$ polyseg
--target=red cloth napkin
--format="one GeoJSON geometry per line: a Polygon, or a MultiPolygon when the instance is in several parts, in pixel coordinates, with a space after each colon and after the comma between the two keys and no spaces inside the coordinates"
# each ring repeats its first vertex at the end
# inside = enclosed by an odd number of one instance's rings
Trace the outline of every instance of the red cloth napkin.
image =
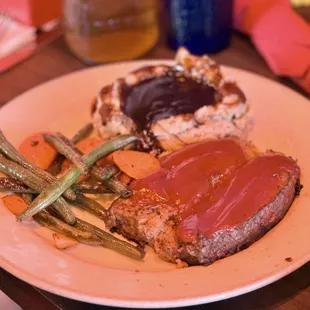
{"type": "Polygon", "coordinates": [[[249,35],[254,44],[265,60],[273,72],[278,75],[288,77],[303,88],[310,94],[310,25],[297,14],[292,8],[289,0],[235,0],[234,17],[234,28],[249,35]]]}

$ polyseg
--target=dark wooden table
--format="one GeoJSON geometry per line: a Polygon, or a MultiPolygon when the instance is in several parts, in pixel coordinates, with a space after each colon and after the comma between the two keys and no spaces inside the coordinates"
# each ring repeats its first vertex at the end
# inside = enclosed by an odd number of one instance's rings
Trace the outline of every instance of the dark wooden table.
{"type": "MultiPolygon", "coordinates": [[[[34,56],[0,76],[1,90],[0,95],[0,107],[16,96],[31,88],[51,79],[84,68],[84,64],[74,57],[68,50],[62,36],[44,47],[34,56]]],[[[275,283],[259,290],[236,298],[207,305],[193,307],[189,309],[213,309],[218,310],[222,309],[267,310],[297,310],[310,309],[310,264],[307,264],[294,273],[275,283]]],[[[0,289],[10,297],[25,310],[58,310],[105,309],[108,307],[101,307],[78,302],[50,294],[25,283],[12,276],[5,271],[0,269],[0,289]]],[[[289,81],[275,77],[248,39],[238,34],[234,34],[231,46],[219,54],[214,55],[214,59],[220,63],[248,70],[278,81],[306,95],[289,81]]],[[[164,44],[160,44],[143,58],[170,58],[174,57],[174,52],[165,47],[164,44]]]]}

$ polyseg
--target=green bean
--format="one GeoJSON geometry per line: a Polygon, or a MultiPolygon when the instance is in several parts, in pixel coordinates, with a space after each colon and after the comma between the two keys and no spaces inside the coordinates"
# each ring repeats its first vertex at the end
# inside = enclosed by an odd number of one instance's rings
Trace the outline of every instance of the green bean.
{"type": "Polygon", "coordinates": [[[140,248],[120,239],[116,238],[116,237],[93,225],[78,218],[75,226],[80,229],[89,231],[98,237],[102,241],[102,245],[121,254],[125,255],[132,258],[140,260],[144,258],[146,252],[140,248]]]}
{"type": "MultiPolygon", "coordinates": [[[[55,212],[55,210],[49,208],[48,207],[49,211],[44,210],[39,213],[33,217],[37,223],[54,231],[61,234],[74,239],[81,243],[92,245],[102,245],[102,240],[101,242],[99,238],[89,231],[82,230],[68,225],[59,219],[59,213],[55,212]]],[[[32,198],[30,194],[22,194],[21,198],[29,205],[32,201],[32,198]]]]}
{"type": "Polygon", "coordinates": [[[77,197],[75,201],[74,200],[74,205],[78,206],[101,219],[106,219],[106,211],[101,204],[100,204],[96,201],[81,194],[77,194],[77,197]]]}
{"type": "MultiPolygon", "coordinates": [[[[75,181],[81,176],[81,173],[77,167],[73,166],[69,170],[54,183],[40,194],[27,209],[17,216],[17,220],[21,221],[22,220],[34,215],[45,208],[51,204],[67,189],[72,186],[75,181]]],[[[100,158],[104,157],[117,150],[123,148],[127,145],[137,140],[136,136],[125,135],[118,138],[105,143],[99,146],[87,154],[82,157],[88,168],[98,161],[100,158]]]]}
{"type": "MultiPolygon", "coordinates": [[[[5,177],[0,177],[0,192],[8,192],[8,191],[16,193],[22,193],[37,194],[40,192],[27,186],[23,183],[13,178],[5,177]]],[[[93,183],[93,184],[86,181],[82,182],[80,182],[75,184],[71,187],[72,189],[75,193],[90,194],[98,194],[113,193],[107,187],[100,182],[93,183]]]]}
{"type": "Polygon", "coordinates": [[[129,197],[132,193],[132,192],[129,187],[121,182],[116,178],[113,176],[120,170],[114,165],[109,165],[102,168],[97,167],[92,169],[91,173],[94,178],[100,181],[111,191],[124,198],[129,197]]]}
{"type": "Polygon", "coordinates": [[[93,237],[93,233],[91,232],[80,229],[78,229],[67,224],[52,215],[50,215],[47,211],[43,210],[33,216],[34,220],[40,224],[51,229],[55,231],[63,234],[71,238],[76,239],[82,238],[85,239],[89,239],[93,237]]]}
{"type": "Polygon", "coordinates": [[[68,225],[60,220],[57,214],[53,215],[53,211],[52,214],[44,210],[36,214],[33,218],[38,224],[67,237],[74,239],[81,243],[89,245],[102,246],[102,241],[95,235],[88,231],[81,229],[68,225]]]}
{"type": "MultiPolygon", "coordinates": [[[[108,165],[102,168],[95,166],[91,168],[90,173],[94,178],[104,183],[108,189],[120,196],[125,198],[131,195],[132,193],[128,186],[125,185],[115,178],[111,178],[120,170],[114,165],[108,165]]],[[[58,137],[66,144],[68,148],[71,148],[70,153],[78,160],[79,156],[84,154],[74,146],[71,141],[61,134],[58,134],[58,137]]]]}
{"type": "MultiPolygon", "coordinates": [[[[90,169],[90,174],[100,181],[104,181],[109,179],[114,175],[119,172],[119,169],[114,165],[108,165],[104,167],[103,168],[95,166],[90,169]]],[[[71,153],[75,153],[75,155],[71,155],[76,157],[83,156],[83,153],[78,149],[75,146],[70,140],[60,133],[57,133],[57,136],[66,144],[68,148],[71,148],[71,153]]]]}
{"type": "Polygon", "coordinates": [[[108,180],[103,182],[107,187],[108,188],[113,192],[124,198],[126,198],[132,195],[132,192],[130,188],[126,185],[119,181],[117,178],[113,177],[108,180]]]}
{"type": "Polygon", "coordinates": [[[76,240],[80,242],[81,243],[89,245],[98,246],[102,246],[102,241],[98,238],[95,236],[93,237],[88,239],[84,238],[77,238],[76,240]]]}
{"type": "MultiPolygon", "coordinates": [[[[145,252],[139,247],[131,244],[125,241],[121,240],[93,225],[83,220],[78,218],[74,226],[73,227],[63,222],[58,218],[59,214],[53,215],[55,211],[51,210],[52,214],[51,214],[45,210],[43,210],[33,216],[34,220],[39,224],[61,234],[76,240],[81,243],[92,245],[103,246],[119,253],[127,256],[131,258],[140,260],[144,258],[145,252]]],[[[78,202],[81,195],[78,195],[76,202],[78,202]]],[[[31,200],[26,199],[26,202],[28,205],[31,200]]],[[[28,198],[27,196],[22,198],[28,198]]]]}
{"type": "Polygon", "coordinates": [[[72,143],[75,144],[82,140],[87,138],[92,133],[93,129],[93,125],[92,123],[88,123],[83,127],[75,134],[71,140],[72,143]]]}
{"type": "MultiPolygon", "coordinates": [[[[0,153],[0,171],[7,175],[8,175],[22,182],[31,188],[38,192],[45,190],[49,184],[33,173],[25,168],[14,162],[7,159],[2,155],[0,153]]],[[[75,217],[73,213],[70,208],[62,197],[59,197],[54,203],[53,205],[67,223],[72,224],[75,222],[75,217]]]]}
{"type": "MultiPolygon", "coordinates": [[[[20,193],[22,194],[17,194],[27,203],[25,204],[30,205],[33,200],[33,196],[32,194],[24,193],[20,193]]],[[[46,210],[52,215],[54,214],[57,218],[62,219],[64,219],[63,218],[56,209],[52,206],[49,206],[46,210]]],[[[74,224],[73,222],[72,224],[74,224]]]]}
{"type": "MultiPolygon", "coordinates": [[[[80,182],[75,184],[71,187],[74,191],[76,193],[98,194],[112,193],[111,192],[106,186],[104,186],[101,182],[97,182],[93,184],[86,181],[84,182],[80,182]]],[[[1,186],[1,180],[0,182],[0,185],[1,186]]],[[[1,187],[0,190],[1,192],[1,187]]]]}
{"type": "Polygon", "coordinates": [[[72,141],[73,140],[68,139],[66,136],[59,132],[58,133],[57,131],[56,136],[64,142],[62,143],[64,143],[72,149],[76,153],[79,155],[83,155],[83,154],[76,146],[72,141]]]}
{"type": "Polygon", "coordinates": [[[119,170],[116,166],[112,164],[113,165],[108,165],[104,167],[98,167],[94,166],[91,170],[91,175],[96,179],[100,181],[105,181],[109,179],[119,172],[119,170]]]}
{"type": "Polygon", "coordinates": [[[49,184],[45,181],[44,181],[39,177],[29,170],[25,168],[14,162],[7,159],[2,155],[0,153],[0,171],[7,175],[12,177],[22,182],[31,188],[40,191],[41,191],[49,184]]]}
{"type": "MultiPolygon", "coordinates": [[[[71,140],[71,141],[73,145],[86,138],[92,133],[93,129],[93,125],[90,123],[81,128],[76,134],[75,134],[71,140]]],[[[60,172],[61,171],[61,167],[65,159],[64,155],[58,154],[56,158],[52,164],[47,170],[48,172],[54,176],[58,175],[60,172]]]]}
{"type": "Polygon", "coordinates": [[[69,146],[61,139],[56,135],[48,134],[43,134],[44,139],[56,149],[59,153],[63,155],[75,165],[82,173],[82,174],[86,174],[88,170],[85,163],[82,161],[80,156],[74,152],[70,146],[69,146]]]}
{"type": "MultiPolygon", "coordinates": [[[[47,172],[41,169],[30,162],[24,157],[20,154],[18,152],[14,147],[5,137],[2,131],[0,129],[0,151],[10,159],[25,168],[29,170],[34,174],[46,181],[50,184],[55,182],[57,179],[53,176],[51,175],[47,172]]],[[[72,200],[76,199],[75,198],[75,195],[73,191],[69,189],[66,191],[65,196],[72,200]]]]}
{"type": "Polygon", "coordinates": [[[25,184],[15,179],[6,177],[2,177],[1,179],[0,177],[0,192],[4,192],[11,191],[15,193],[29,193],[31,194],[38,193],[38,192],[24,185],[25,184]]]}
{"type": "Polygon", "coordinates": [[[54,201],[52,205],[60,215],[66,223],[70,224],[71,225],[75,223],[75,216],[70,207],[66,202],[63,197],[59,197],[58,199],[54,201]]]}
{"type": "Polygon", "coordinates": [[[21,193],[19,194],[18,194],[26,203],[27,204],[29,205],[33,200],[33,198],[31,194],[27,193],[21,193]]]}
{"type": "Polygon", "coordinates": [[[63,155],[59,154],[57,154],[56,158],[47,170],[47,172],[53,176],[57,176],[61,171],[61,168],[63,163],[65,159],[65,157],[63,155]]]}

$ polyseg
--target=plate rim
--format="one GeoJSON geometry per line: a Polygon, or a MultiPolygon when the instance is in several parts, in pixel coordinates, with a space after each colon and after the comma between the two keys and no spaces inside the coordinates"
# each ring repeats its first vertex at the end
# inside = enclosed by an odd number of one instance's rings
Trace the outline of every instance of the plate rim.
{"type": "Polygon", "coordinates": [[[310,252],[307,258],[298,260],[294,264],[290,264],[284,269],[273,275],[264,278],[264,280],[258,280],[249,285],[244,288],[237,288],[228,292],[224,291],[220,294],[216,294],[200,297],[185,298],[176,300],[170,300],[168,299],[160,301],[146,301],[122,300],[113,298],[99,297],[95,297],[84,293],[80,293],[58,286],[47,284],[48,282],[43,281],[34,276],[27,272],[17,271],[17,268],[15,268],[0,257],[1,268],[2,268],[19,279],[37,288],[53,294],[59,296],[71,299],[77,301],[99,305],[126,308],[147,309],[154,308],[152,309],[175,308],[201,305],[224,300],[239,296],[241,296],[264,287],[277,281],[285,277],[303,266],[310,261],[310,252]],[[28,274],[31,280],[25,280],[28,274]],[[3,267],[4,263],[7,268],[3,267]]]}
{"type": "MultiPolygon", "coordinates": [[[[152,301],[144,301],[140,300],[136,301],[123,300],[111,298],[100,297],[96,297],[83,293],[79,293],[69,289],[61,287],[60,285],[55,286],[51,285],[32,275],[28,272],[23,272],[23,270],[11,264],[0,254],[0,266],[5,270],[22,280],[34,286],[57,295],[85,302],[89,302],[101,305],[134,308],[164,308],[168,307],[173,308],[177,307],[197,305],[221,300],[237,296],[242,295],[270,284],[280,279],[301,267],[310,260],[310,253],[288,265],[280,271],[262,280],[257,280],[244,288],[237,288],[228,292],[225,291],[220,294],[208,295],[208,296],[184,298],[176,300],[152,301]]],[[[5,112],[6,107],[13,104],[18,104],[21,97],[26,96],[31,92],[35,92],[39,88],[49,84],[60,80],[69,78],[77,74],[83,75],[86,71],[98,71],[111,68],[111,67],[132,64],[139,66],[140,63],[144,63],[155,64],[160,62],[167,63],[174,63],[174,61],[169,59],[158,59],[154,60],[147,59],[145,60],[127,61],[87,68],[71,72],[41,83],[17,96],[5,104],[0,109],[0,115],[5,112]]],[[[299,96],[303,100],[308,98],[286,86],[275,81],[267,77],[258,74],[254,72],[245,70],[230,66],[221,66],[221,68],[240,72],[240,74],[244,73],[251,75],[255,78],[263,79],[269,83],[273,83],[299,96]]]]}

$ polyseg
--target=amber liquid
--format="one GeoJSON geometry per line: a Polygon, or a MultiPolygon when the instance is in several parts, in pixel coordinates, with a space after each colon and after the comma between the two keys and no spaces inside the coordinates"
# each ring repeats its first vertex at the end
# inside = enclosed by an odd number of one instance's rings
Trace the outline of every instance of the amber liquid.
{"type": "Polygon", "coordinates": [[[89,14],[76,20],[76,26],[67,22],[65,36],[66,40],[71,50],[79,57],[89,62],[97,63],[119,61],[133,59],[139,57],[151,48],[156,43],[158,36],[157,9],[155,1],[151,0],[143,0],[143,7],[131,6],[120,9],[111,16],[106,16],[103,18],[98,14],[89,14]]]}

